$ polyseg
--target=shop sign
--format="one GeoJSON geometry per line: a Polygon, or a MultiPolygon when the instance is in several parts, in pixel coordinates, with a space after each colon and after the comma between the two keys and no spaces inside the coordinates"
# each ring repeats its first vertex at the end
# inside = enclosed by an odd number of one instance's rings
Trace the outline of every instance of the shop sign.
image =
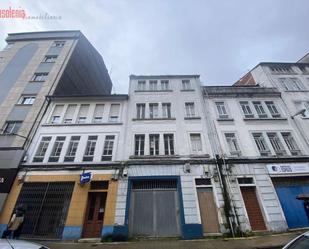
{"type": "Polygon", "coordinates": [[[265,166],[267,166],[268,172],[270,174],[296,174],[305,173],[309,173],[309,164],[269,164],[265,166]]]}
{"type": "Polygon", "coordinates": [[[83,172],[80,176],[80,183],[83,184],[87,183],[91,181],[91,172],[83,172]]]}

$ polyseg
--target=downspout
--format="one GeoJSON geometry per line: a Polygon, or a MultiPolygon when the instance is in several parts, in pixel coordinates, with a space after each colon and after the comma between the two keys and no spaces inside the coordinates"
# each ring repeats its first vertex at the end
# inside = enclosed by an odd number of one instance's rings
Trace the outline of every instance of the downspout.
{"type": "Polygon", "coordinates": [[[212,149],[213,154],[215,158],[216,164],[216,169],[218,173],[218,176],[223,195],[224,203],[223,210],[224,208],[224,215],[228,224],[229,229],[233,237],[235,237],[235,230],[234,226],[233,217],[231,217],[231,212],[236,215],[233,204],[231,207],[231,200],[225,177],[223,173],[223,163],[221,162],[224,162],[218,153],[222,154],[222,150],[216,130],[215,125],[216,124],[213,124],[209,118],[211,117],[207,100],[205,102],[205,98],[209,99],[209,97],[207,91],[202,89],[202,96],[204,101],[205,107],[205,112],[206,122],[208,133],[208,135],[212,149]],[[204,95],[205,93],[205,97],[204,99],[204,95]]]}

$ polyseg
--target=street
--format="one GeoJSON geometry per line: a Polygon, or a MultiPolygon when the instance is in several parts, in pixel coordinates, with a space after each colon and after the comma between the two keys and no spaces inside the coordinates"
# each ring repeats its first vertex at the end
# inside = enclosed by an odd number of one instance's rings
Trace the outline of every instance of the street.
{"type": "Polygon", "coordinates": [[[229,239],[216,239],[194,240],[169,240],[150,240],[142,241],[111,243],[73,243],[55,242],[41,243],[48,246],[52,249],[86,249],[90,248],[119,249],[188,249],[257,249],[279,249],[289,241],[297,236],[300,232],[285,234],[277,235],[271,235],[256,237],[245,238],[229,239]]]}

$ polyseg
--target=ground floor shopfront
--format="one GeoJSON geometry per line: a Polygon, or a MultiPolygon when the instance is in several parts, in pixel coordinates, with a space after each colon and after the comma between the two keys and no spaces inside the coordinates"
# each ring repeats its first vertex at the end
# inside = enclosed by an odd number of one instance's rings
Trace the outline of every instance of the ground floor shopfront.
{"type": "Polygon", "coordinates": [[[308,219],[309,215],[309,210],[307,210],[304,201],[297,198],[301,195],[305,195],[309,196],[309,167],[308,163],[274,163],[270,164],[264,163],[250,163],[246,164],[233,164],[229,165],[229,169],[230,173],[228,174],[229,190],[231,194],[231,200],[239,225],[241,231],[245,233],[253,231],[273,231],[278,232],[290,229],[297,228],[309,227],[308,219]]]}
{"type": "Polygon", "coordinates": [[[117,232],[126,237],[146,236],[157,237],[166,237],[175,236],[187,239],[200,238],[204,235],[223,234],[226,230],[226,224],[223,213],[223,202],[221,186],[216,172],[215,165],[203,165],[185,164],[166,165],[130,165],[127,169],[127,177],[119,180],[116,209],[115,222],[118,228],[117,232]]]}
{"type": "Polygon", "coordinates": [[[76,239],[84,237],[101,237],[106,234],[110,234],[113,229],[117,189],[118,182],[111,180],[114,173],[112,170],[91,170],[83,171],[79,170],[63,171],[36,171],[20,172],[12,187],[0,217],[0,233],[5,229],[8,222],[15,207],[20,204],[24,205],[26,209],[25,220],[22,230],[22,237],[33,237],[63,239],[76,239]],[[89,178],[88,181],[80,177],[89,178]]]}

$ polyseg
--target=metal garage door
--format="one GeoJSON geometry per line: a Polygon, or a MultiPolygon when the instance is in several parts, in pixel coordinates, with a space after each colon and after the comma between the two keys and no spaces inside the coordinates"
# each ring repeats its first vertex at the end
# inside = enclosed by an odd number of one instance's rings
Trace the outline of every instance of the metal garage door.
{"type": "Polygon", "coordinates": [[[283,210],[289,228],[294,228],[307,227],[309,226],[308,217],[305,210],[304,206],[304,202],[295,198],[301,194],[309,194],[309,177],[289,177],[291,178],[283,177],[277,178],[272,178],[275,188],[283,210]]]}
{"type": "Polygon", "coordinates": [[[129,223],[130,235],[149,236],[175,236],[179,235],[179,214],[177,186],[177,180],[149,180],[147,181],[136,181],[132,183],[131,199],[130,206],[129,223]]]}
{"type": "Polygon", "coordinates": [[[36,237],[35,236],[47,238],[61,238],[73,190],[74,186],[74,182],[39,182],[37,183],[24,183],[17,201],[16,206],[22,204],[26,207],[25,220],[22,230],[22,236],[25,237],[36,237]]]}

